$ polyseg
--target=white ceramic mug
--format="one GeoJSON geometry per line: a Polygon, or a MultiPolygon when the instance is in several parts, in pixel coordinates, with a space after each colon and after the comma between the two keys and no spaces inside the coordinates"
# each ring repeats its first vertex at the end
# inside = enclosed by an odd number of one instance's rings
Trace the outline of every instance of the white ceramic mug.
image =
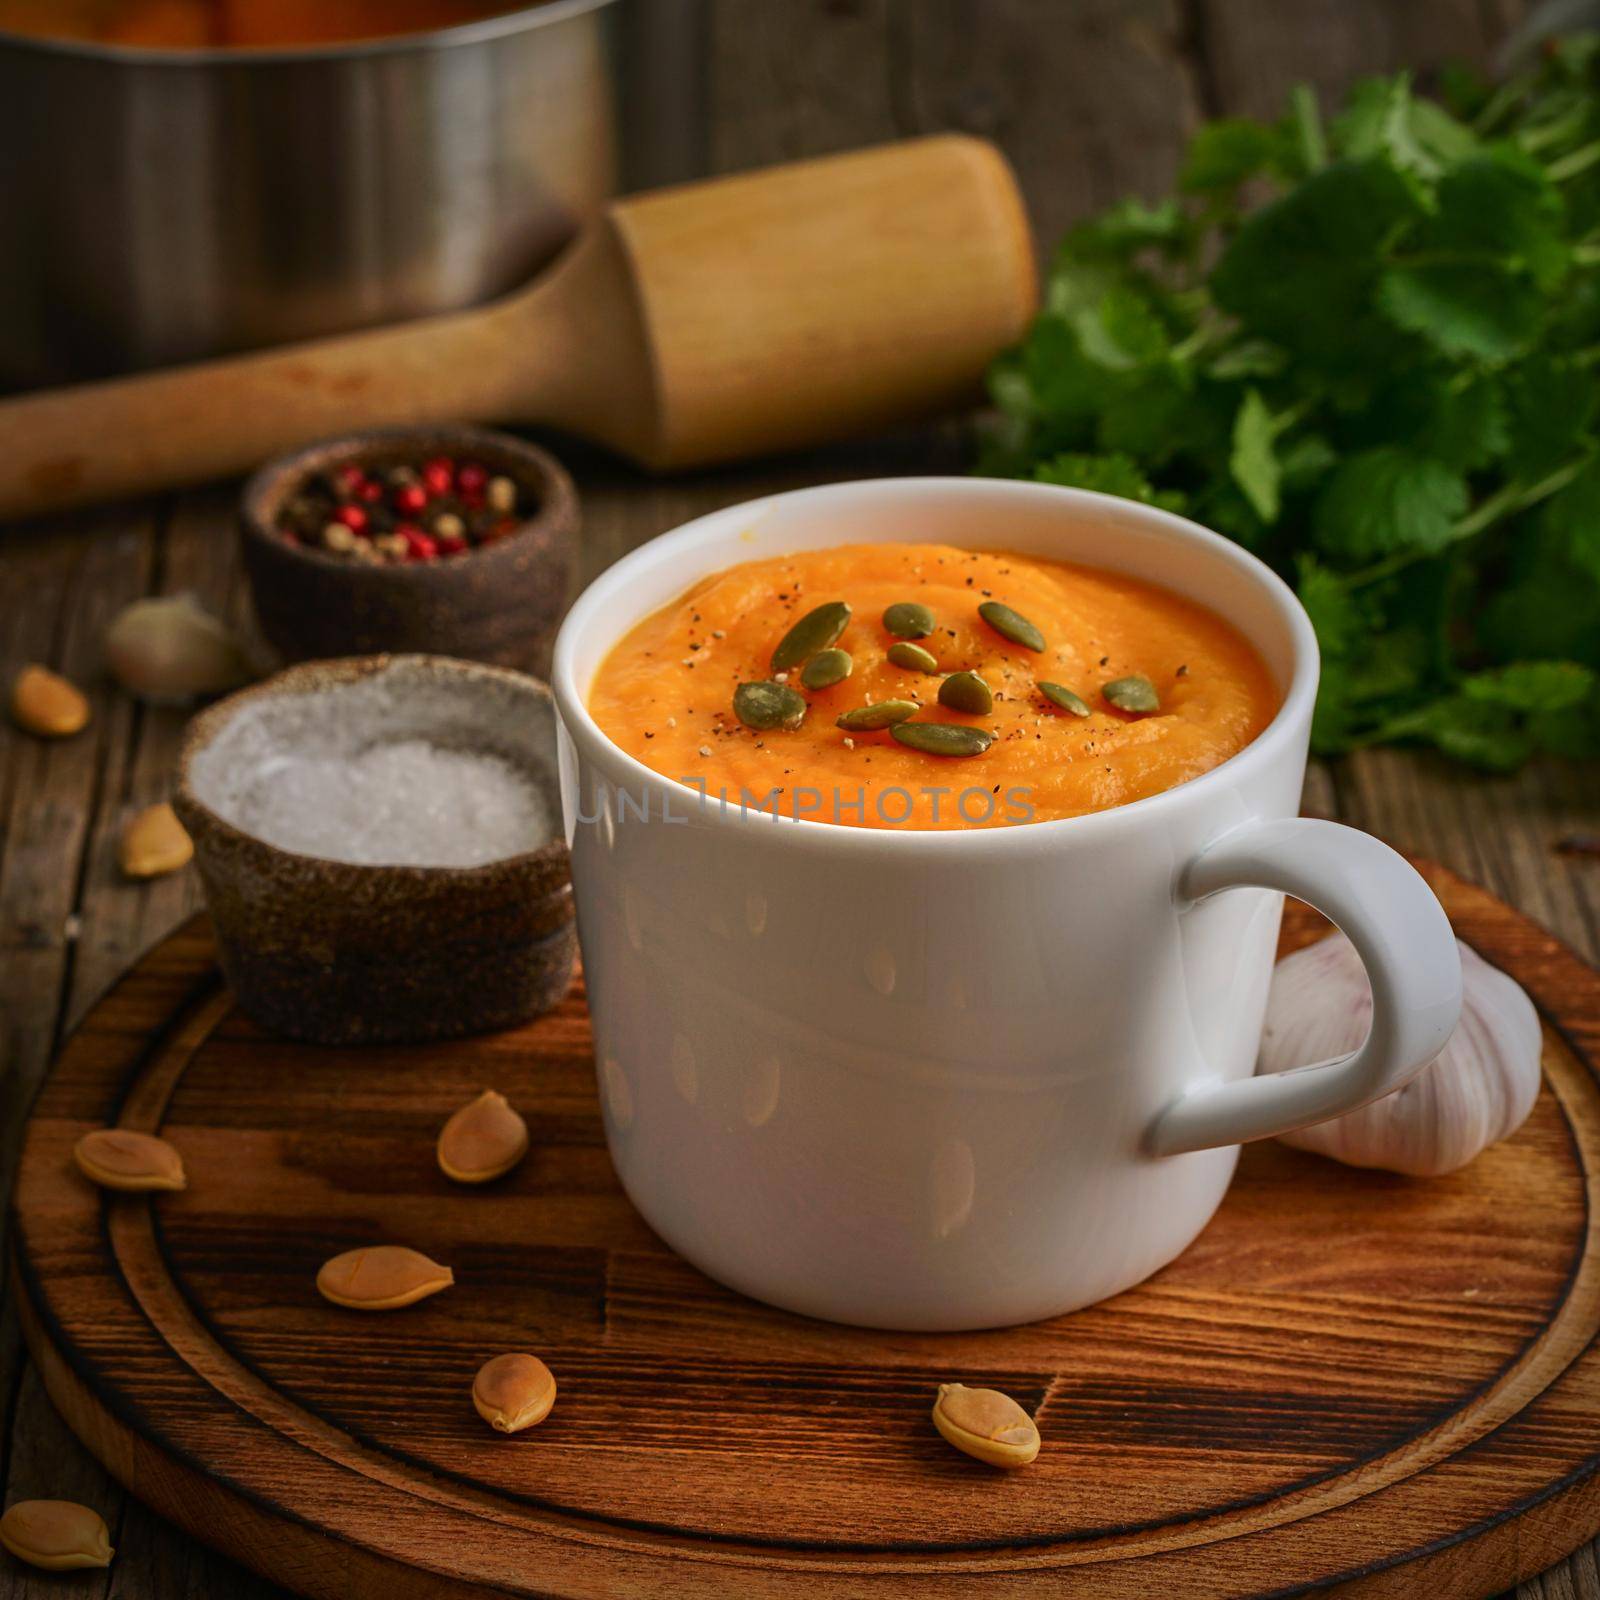
{"type": "Polygon", "coordinates": [[[1012,1324],[1078,1308],[1136,1283],[1182,1252],[1209,1220],[1230,1182],[1240,1143],[1328,1118],[1396,1089],[1440,1051],[1458,1017],[1461,972],[1449,924],[1432,892],[1399,855],[1361,831],[1297,817],[1318,668],[1314,631],[1290,589],[1243,549],[1184,519],[1119,498],[985,478],[854,482],[775,496],[703,517],[642,547],[603,574],[574,605],[557,641],[554,670],[564,804],[610,1152],[628,1195],[659,1236],[712,1277],[767,1302],[827,1319],[902,1329],[948,1330],[1012,1324]],[[1123,807],[1068,820],[962,831],[848,827],[719,806],[626,756],[598,729],[584,702],[597,668],[627,629],[706,575],[752,559],[841,543],[914,540],[1013,550],[1115,569],[1183,593],[1229,619],[1261,652],[1283,696],[1279,713],[1253,744],[1206,775],[1123,807]],[[1348,933],[1364,959],[1375,999],[1371,1034],[1353,1056],[1289,1073],[1253,1076],[1284,891],[1318,906],[1348,933]]]}

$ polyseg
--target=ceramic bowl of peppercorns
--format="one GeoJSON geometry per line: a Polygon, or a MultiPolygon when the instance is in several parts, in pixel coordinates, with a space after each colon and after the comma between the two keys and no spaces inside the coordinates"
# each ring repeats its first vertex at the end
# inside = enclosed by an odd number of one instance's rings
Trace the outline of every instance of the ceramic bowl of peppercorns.
{"type": "Polygon", "coordinates": [[[578,520],[577,497],[567,473],[547,452],[509,434],[462,426],[372,432],[326,441],[277,459],[260,469],[244,487],[241,522],[244,561],[258,620],[268,642],[290,662],[367,654],[421,652],[471,659],[543,673],[571,582],[578,520]]]}

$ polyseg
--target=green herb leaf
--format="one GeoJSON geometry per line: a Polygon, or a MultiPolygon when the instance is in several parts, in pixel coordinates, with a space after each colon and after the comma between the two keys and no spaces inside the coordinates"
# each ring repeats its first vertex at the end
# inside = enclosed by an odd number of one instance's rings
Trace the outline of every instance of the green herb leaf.
{"type": "Polygon", "coordinates": [[[1399,551],[1436,552],[1451,542],[1455,522],[1466,511],[1469,495],[1465,478],[1443,463],[1396,447],[1378,447],[1350,457],[1335,470],[1316,502],[1313,514],[1314,539],[1323,550],[1362,563],[1399,551]]]}
{"type": "Polygon", "coordinates": [[[1593,696],[1583,704],[1555,712],[1535,714],[1528,719],[1527,729],[1536,747],[1554,754],[1575,760],[1600,758],[1600,696],[1593,696]]]}
{"type": "Polygon", "coordinates": [[[1262,339],[1241,339],[1228,347],[1215,357],[1209,368],[1209,376],[1221,382],[1241,378],[1275,377],[1285,369],[1289,358],[1281,348],[1262,339]]]}
{"type": "Polygon", "coordinates": [[[1361,333],[1373,323],[1370,307],[1380,249],[1397,229],[1418,217],[1420,208],[1412,188],[1395,168],[1379,161],[1337,163],[1314,175],[1292,192],[1262,208],[1242,224],[1211,277],[1211,289],[1219,306],[1243,319],[1254,331],[1305,355],[1342,364],[1359,355],[1371,341],[1361,333]]]}
{"type": "Polygon", "coordinates": [[[1532,740],[1511,711],[1499,706],[1462,696],[1441,699],[1389,720],[1381,732],[1385,739],[1420,739],[1432,744],[1444,753],[1469,764],[1493,771],[1510,771],[1520,766],[1531,752],[1532,740]]]}
{"type": "Polygon", "coordinates": [[[1501,383],[1491,375],[1474,375],[1460,381],[1439,383],[1431,388],[1417,382],[1426,399],[1426,410],[1415,440],[1418,450],[1464,472],[1485,466],[1505,453],[1510,443],[1509,411],[1501,383]]]}
{"type": "Polygon", "coordinates": [[[1355,159],[1384,158],[1401,170],[1435,178],[1440,170],[1440,159],[1418,131],[1408,73],[1392,79],[1369,79],[1354,85],[1346,108],[1334,125],[1334,133],[1346,155],[1355,159]]]}
{"type": "Polygon", "coordinates": [[[1501,150],[1461,162],[1443,175],[1437,188],[1437,215],[1419,236],[1420,247],[1467,254],[1526,270],[1542,291],[1556,288],[1570,265],[1571,253],[1564,237],[1564,206],[1560,190],[1536,163],[1511,151],[1501,150]]]}
{"type": "Polygon", "coordinates": [[[1131,458],[1121,455],[1062,454],[1036,468],[1033,476],[1037,481],[1092,490],[1154,505],[1167,510],[1182,511],[1185,497],[1175,492],[1156,491],[1131,458]]]}
{"type": "Polygon", "coordinates": [[[1467,698],[1525,712],[1561,711],[1583,703],[1594,691],[1598,680],[1595,673],[1583,665],[1568,661],[1526,661],[1472,674],[1462,681],[1462,691],[1467,698]]]}
{"type": "Polygon", "coordinates": [[[1544,303],[1537,287],[1491,263],[1444,262],[1391,269],[1380,277],[1376,292],[1378,305],[1397,326],[1421,336],[1444,355],[1502,363],[1526,348],[1537,331],[1544,303]]]}
{"type": "Polygon", "coordinates": [[[1545,296],[1559,284],[1570,264],[1560,192],[1539,167],[1512,152],[1468,157],[1444,172],[1436,189],[1434,214],[1399,247],[1378,288],[1379,303],[1396,325],[1421,335],[1443,353],[1501,363],[1525,349],[1536,335],[1546,308],[1545,296]]]}
{"type": "Polygon", "coordinates": [[[1169,347],[1166,331],[1147,300],[1130,287],[1121,285],[1108,289],[1096,306],[1079,310],[1072,319],[1081,348],[1090,361],[1118,372],[1149,365],[1164,358],[1169,347]]]}
{"type": "Polygon", "coordinates": [[[1169,250],[1183,247],[1191,234],[1192,226],[1186,212],[1174,198],[1151,207],[1135,197],[1120,202],[1098,217],[1079,224],[1068,235],[1063,247],[1069,254],[1085,257],[1099,256],[1121,260],[1139,251],[1152,248],[1169,250]]]}
{"type": "Polygon", "coordinates": [[[1403,73],[1392,79],[1368,79],[1353,87],[1347,107],[1335,123],[1335,133],[1346,155],[1353,158],[1385,157],[1398,168],[1425,178],[1435,178],[1449,165],[1472,155],[1479,146],[1474,133],[1439,104],[1414,97],[1409,74],[1403,73]]]}
{"type": "Polygon", "coordinates": [[[1265,124],[1247,119],[1220,119],[1200,128],[1191,140],[1180,178],[1180,187],[1191,194],[1232,189],[1247,180],[1284,165],[1285,149],[1282,132],[1265,124]]]}
{"type": "Polygon", "coordinates": [[[1193,389],[1169,362],[1123,378],[1105,397],[1096,422],[1093,442],[1100,452],[1140,457],[1152,466],[1162,464],[1180,450],[1198,445],[1201,429],[1208,427],[1211,420],[1197,403],[1193,389]]]}
{"type": "Polygon", "coordinates": [[[1277,430],[1270,412],[1256,389],[1250,388],[1241,404],[1234,423],[1230,468],[1235,481],[1264,523],[1276,521],[1279,511],[1280,469],[1275,448],[1277,430]]]}
{"type": "Polygon", "coordinates": [[[1500,591],[1489,598],[1476,625],[1477,644],[1490,659],[1515,660],[1535,653],[1553,658],[1570,659],[1600,668],[1600,583],[1573,563],[1564,548],[1544,537],[1532,539],[1532,558],[1500,591]]]}
{"type": "Polygon", "coordinates": [[[1178,193],[1157,201],[1128,200],[1072,229],[1052,264],[1042,315],[989,378],[997,412],[979,467],[1180,509],[1253,550],[1294,580],[1322,643],[1323,671],[1313,726],[1314,748],[1329,754],[1404,739],[1498,771],[1535,749],[1600,755],[1600,35],[1546,42],[1524,68],[1493,88],[1461,71],[1442,76],[1446,104],[1425,97],[1404,73],[1358,85],[1325,128],[1314,92],[1298,87],[1278,122],[1232,119],[1202,127],[1189,148],[1178,193]]]}
{"type": "Polygon", "coordinates": [[[1316,486],[1339,461],[1339,453],[1327,439],[1320,434],[1308,433],[1299,436],[1279,451],[1280,482],[1286,492],[1307,490],[1316,486]]]}
{"type": "Polygon", "coordinates": [[[1528,482],[1544,476],[1583,448],[1585,437],[1594,422],[1600,397],[1600,385],[1595,370],[1553,353],[1537,352],[1508,374],[1511,471],[1528,482]]]}
{"type": "Polygon", "coordinates": [[[1085,356],[1073,327],[1062,317],[1040,316],[1023,347],[1020,374],[1033,408],[1055,419],[1092,419],[1105,398],[1106,375],[1085,356]]]}
{"type": "Polygon", "coordinates": [[[1299,557],[1297,593],[1310,618],[1324,659],[1340,660],[1355,648],[1365,631],[1365,619],[1354,593],[1346,582],[1310,555],[1299,557]]]}
{"type": "MultiPolygon", "coordinates": [[[[1596,458],[1567,486],[1548,501],[1543,514],[1543,522],[1547,535],[1562,554],[1596,583],[1600,585],[1600,458],[1596,458]]],[[[1596,613],[1596,629],[1600,632],[1600,612],[1596,613]]]]}

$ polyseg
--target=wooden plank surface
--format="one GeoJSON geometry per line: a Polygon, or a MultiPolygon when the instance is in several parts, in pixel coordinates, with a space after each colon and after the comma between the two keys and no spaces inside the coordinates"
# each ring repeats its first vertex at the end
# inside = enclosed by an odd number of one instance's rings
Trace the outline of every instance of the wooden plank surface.
{"type": "MultiPolygon", "coordinates": [[[[1566,1549],[1573,1527],[1600,1528],[1600,1251],[1586,1203],[1600,1175],[1600,975],[1483,889],[1422,863],[1462,938],[1523,983],[1548,1018],[1539,1102],[1517,1134],[1456,1173],[1421,1184],[1339,1165],[1270,1141],[1249,1147],[1219,1213],[1190,1250],[1148,1282],[1075,1314],[1006,1330],[924,1335],[846,1328],[776,1312],[712,1283],[648,1233],[608,1164],[582,985],[530,1026],[488,1037],[386,1049],[380,1071],[345,1049],[275,1041],[231,1007],[202,917],[158,945],[94,1007],[57,1062],[29,1122],[13,1209],[19,1302],[49,1395],[101,1458],[174,1520],[324,1600],[549,1600],[553,1596],[970,1600],[977,1595],[1144,1600],[1152,1593],[1229,1597],[1337,1585],[1354,1596],[1474,1595],[1566,1549]],[[456,1269],[456,1287],[400,1317],[354,1320],[315,1295],[316,1269],[334,1250],[401,1238],[456,1269]],[[1037,1418],[1046,1443],[1036,1464],[1002,1484],[943,1445],[926,1415],[935,1385],[955,1376],[1013,1393],[1037,1418]],[[190,1172],[185,1194],[107,1205],[71,1168],[69,1148],[116,1101],[122,1126],[171,1137],[190,1172]],[[437,1171],[433,1134],[484,1082],[497,1085],[529,1120],[527,1160],[494,1186],[464,1191],[437,1171]],[[563,1399],[527,1442],[495,1441],[465,1401],[471,1373],[489,1351],[535,1348],[557,1373],[563,1399]]],[[[741,1119],[738,1058],[698,1079],[701,1111],[741,1119]]],[[[1327,930],[1317,912],[1291,904],[1282,933],[1292,949],[1327,930]]]]}
{"type": "MultiPolygon", "coordinates": [[[[1331,95],[1360,74],[1462,56],[1484,60],[1521,8],[1520,0],[983,0],[789,0],[764,6],[709,0],[709,157],[723,171],[950,126],[993,136],[1016,163],[1045,244],[1070,218],[1127,190],[1156,195],[1168,183],[1186,132],[1201,114],[1272,109],[1290,84],[1304,77],[1331,95]]],[[[57,1041],[114,973],[197,902],[189,876],[142,887],[119,882],[112,859],[117,825],[142,799],[159,794],[182,714],[127,706],[98,677],[98,632],[125,597],[195,587],[212,603],[239,605],[226,491],[0,533],[0,672],[37,658],[69,671],[95,690],[94,728],[72,744],[47,748],[0,729],[0,1160],[9,1174],[20,1117],[57,1041]]],[[[1480,779],[1418,754],[1384,750],[1312,772],[1307,804],[1444,862],[1530,913],[1591,960],[1600,959],[1600,861],[1555,854],[1560,837],[1600,829],[1594,772],[1543,762],[1512,778],[1480,779]]],[[[0,1319],[0,1393],[6,1498],[65,1491],[104,1506],[121,1552],[109,1578],[83,1575],[71,1589],[143,1600],[278,1594],[119,1496],[60,1425],[21,1357],[14,1315],[0,1319]]],[[[803,461],[656,484],[591,457],[573,455],[586,501],[587,573],[686,516],[777,486],[878,472],[960,467],[949,434],[857,448],[803,461]]],[[[1591,1548],[1521,1590],[1524,1600],[1600,1600],[1600,1567],[1591,1548]]],[[[7,1563],[0,1570],[0,1598],[62,1590],[7,1563]]]]}

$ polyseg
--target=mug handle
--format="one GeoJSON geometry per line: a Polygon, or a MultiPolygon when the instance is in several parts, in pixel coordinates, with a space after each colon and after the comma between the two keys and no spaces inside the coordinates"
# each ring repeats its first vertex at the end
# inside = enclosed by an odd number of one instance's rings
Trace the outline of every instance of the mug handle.
{"type": "Polygon", "coordinates": [[[1228,1082],[1196,1084],[1159,1112],[1146,1134],[1147,1150],[1163,1157],[1269,1137],[1342,1115],[1400,1088],[1440,1053],[1455,1027],[1461,1004],[1460,958],[1449,921],[1429,885],[1396,851],[1366,833],[1328,821],[1294,818],[1245,824],[1213,841],[1192,861],[1179,879],[1180,904],[1190,904],[1237,886],[1282,890],[1321,911],[1347,934],[1365,966],[1373,996],[1372,1026],[1363,1044],[1351,1054],[1328,1062],[1228,1082]]]}

